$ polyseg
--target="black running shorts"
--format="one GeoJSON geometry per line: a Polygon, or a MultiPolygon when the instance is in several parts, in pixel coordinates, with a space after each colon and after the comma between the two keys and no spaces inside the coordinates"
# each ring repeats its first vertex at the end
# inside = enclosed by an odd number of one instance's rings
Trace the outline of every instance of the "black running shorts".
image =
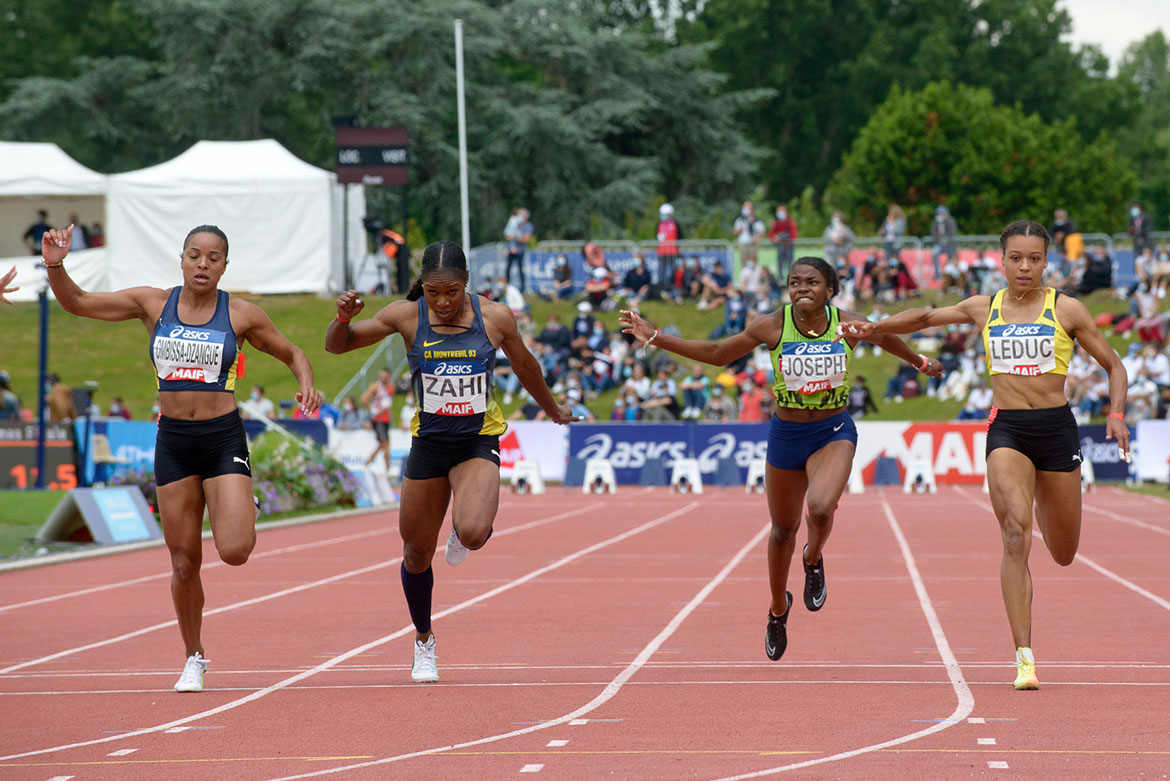
{"type": "Polygon", "coordinates": [[[499,437],[487,435],[467,435],[447,436],[433,434],[420,437],[413,437],[410,451],[406,460],[403,472],[404,477],[413,480],[421,480],[448,476],[449,471],[456,465],[475,458],[481,458],[491,461],[498,467],[500,463],[499,450],[499,437]]]}
{"type": "Polygon", "coordinates": [[[1057,408],[1037,409],[992,409],[989,419],[985,453],[989,456],[994,449],[1004,447],[1020,452],[1031,460],[1037,471],[1072,472],[1081,466],[1082,461],[1077,424],[1070,407],[1066,405],[1057,408]]]}
{"type": "Polygon", "coordinates": [[[194,475],[207,479],[227,474],[240,474],[251,477],[247,437],[238,410],[222,416],[205,420],[182,420],[160,417],[155,452],[155,484],[161,486],[194,475]]]}

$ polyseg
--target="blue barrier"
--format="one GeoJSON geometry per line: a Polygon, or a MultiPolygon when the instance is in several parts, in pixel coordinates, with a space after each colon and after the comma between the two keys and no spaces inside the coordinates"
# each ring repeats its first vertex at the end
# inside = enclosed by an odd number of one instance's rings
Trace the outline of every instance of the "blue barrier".
{"type": "Polygon", "coordinates": [[[605,458],[613,465],[617,484],[639,484],[642,471],[650,460],[660,460],[667,472],[678,458],[697,458],[704,483],[715,483],[720,459],[731,459],[738,476],[735,482],[744,483],[751,460],[765,456],[768,427],[768,423],[585,423],[573,424],[569,429],[569,463],[571,468],[574,459],[605,458]]]}

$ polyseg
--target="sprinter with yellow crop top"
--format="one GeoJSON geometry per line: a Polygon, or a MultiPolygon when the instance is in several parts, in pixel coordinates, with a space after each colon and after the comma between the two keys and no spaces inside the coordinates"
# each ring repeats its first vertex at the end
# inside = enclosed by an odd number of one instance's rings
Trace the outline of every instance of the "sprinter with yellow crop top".
{"type": "Polygon", "coordinates": [[[1129,432],[1124,420],[1127,380],[1122,362],[1097,329],[1087,309],[1078,299],[1060,295],[1042,283],[1050,237],[1037,222],[1015,221],[1002,232],[1003,268],[1009,286],[992,296],[973,296],[954,306],[925,310],[907,310],[874,324],[846,324],[842,333],[853,337],[877,333],[908,333],[936,325],[975,324],[982,331],[993,397],[987,436],[987,475],[991,501],[1002,531],[1003,551],[1000,575],[1001,587],[1016,650],[1016,689],[1038,689],[1031,643],[1032,584],[1028,564],[1032,533],[1032,506],[1051,557],[1060,565],[1071,564],[1078,549],[1081,522],[1080,453],[1077,427],[1065,395],[1065,377],[1075,341],[1080,343],[1108,373],[1111,403],[1106,438],[1116,438],[1123,460],[1129,461],[1129,432]]]}
{"type": "MultiPolygon", "coordinates": [[[[765,486],[772,528],[767,547],[771,601],[765,636],[765,653],[771,660],[779,660],[787,647],[786,623],[793,598],[786,587],[807,492],[808,542],[801,555],[805,570],[804,603],[810,612],[823,608],[827,594],[822,552],[832,527],[835,510],[848,480],[857,439],[856,427],[846,410],[849,389],[848,362],[857,339],[834,340],[838,323],[865,319],[828,303],[840,290],[837,274],[827,262],[817,257],[801,257],[789,268],[788,289],[792,303],[777,311],[755,317],[742,332],[717,342],[686,340],[664,334],[635,311],[621,312],[623,330],[645,343],[694,360],[718,366],[727,365],[763,344],[770,348],[775,379],[774,387],[775,409],[769,429],[765,486]]],[[[898,336],[882,335],[868,340],[933,376],[942,375],[940,362],[916,354],[898,336]]]]}
{"type": "Polygon", "coordinates": [[[204,506],[208,512],[217,553],[227,565],[241,565],[247,560],[256,542],[254,504],[248,445],[234,396],[236,379],[243,376],[243,354],[239,349],[244,340],[287,364],[301,387],[295,397],[305,412],[315,411],[323,399],[314,387],[313,370],[303,351],[287,340],[260,308],[217,288],[228,261],[228,237],[216,226],[204,225],[194,228],[185,239],[180,257],[183,285],[167,290],[138,286],[112,292],[87,292],[78,287],[63,268],[74,228],[46,231],[42,239],[42,252],[52,290],[64,309],[73,314],[105,321],[139,320],[150,334],[150,351],[159,390],[160,413],[155,456],[155,475],[161,524],[172,562],[171,593],[186,654],[185,668],[174,688],[183,692],[201,692],[207,661],[200,635],[204,596],[200,575],[204,506]]]}
{"type": "Polygon", "coordinates": [[[404,552],[400,575],[407,605],[416,630],[412,679],[417,682],[438,681],[434,636],[431,630],[432,560],[448,504],[452,503],[452,526],[445,553],[448,564],[460,564],[470,550],[480,549],[490,536],[498,507],[500,473],[499,438],[508,427],[496,402],[492,385],[496,347],[502,347],[518,379],[553,422],[564,424],[574,419],[568,409],[557,405],[543,378],[542,368],[523,343],[510,307],[465,291],[469,277],[465,255],[458,243],[445,241],[430,244],[423,253],[421,273],[404,300],[393,301],[368,320],[350,322],[365,306],[356,290],[345,291],[337,298],[337,315],[326,333],[326,349],[335,354],[375,344],[394,333],[401,334],[407,347],[412,386],[418,408],[412,421],[412,444],[404,469],[399,520],[404,552]]]}

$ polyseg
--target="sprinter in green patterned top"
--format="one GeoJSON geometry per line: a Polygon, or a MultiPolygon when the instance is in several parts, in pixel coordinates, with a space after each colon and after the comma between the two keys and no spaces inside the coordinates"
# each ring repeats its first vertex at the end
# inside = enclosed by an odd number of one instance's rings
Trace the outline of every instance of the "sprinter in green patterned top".
{"type": "MultiPolygon", "coordinates": [[[[789,270],[788,287],[791,303],[777,311],[754,318],[742,332],[717,342],[688,340],[666,335],[635,311],[621,312],[622,330],[645,343],[691,359],[718,366],[727,365],[763,344],[771,350],[776,405],[769,432],[765,484],[772,529],[767,546],[771,600],[764,648],[769,659],[779,660],[787,646],[786,623],[792,598],[786,587],[806,494],[808,537],[802,556],[805,572],[804,600],[807,610],[818,611],[824,604],[827,593],[822,552],[832,527],[835,510],[848,480],[857,438],[856,427],[846,411],[848,391],[848,362],[858,338],[834,341],[839,323],[866,319],[857,313],[843,311],[828,303],[841,289],[837,275],[826,261],[817,257],[800,257],[789,270]]],[[[871,342],[935,377],[943,372],[939,362],[917,354],[899,338],[876,338],[871,342]]]]}

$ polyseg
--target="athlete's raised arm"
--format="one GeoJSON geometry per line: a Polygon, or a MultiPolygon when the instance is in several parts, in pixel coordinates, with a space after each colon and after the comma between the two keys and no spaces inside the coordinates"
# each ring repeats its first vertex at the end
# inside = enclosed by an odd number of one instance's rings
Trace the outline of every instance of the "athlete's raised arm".
{"type": "MultiPolygon", "coordinates": [[[[864,340],[879,347],[932,377],[942,377],[944,372],[941,362],[934,358],[928,358],[916,352],[898,336],[892,333],[869,334],[864,340]]],[[[858,313],[840,310],[840,323],[844,332],[851,323],[865,323],[869,322],[864,316],[858,313]]]]}
{"type": "Polygon", "coordinates": [[[990,303],[990,296],[973,296],[955,305],[928,309],[909,309],[876,322],[865,320],[855,320],[839,323],[838,336],[854,337],[872,341],[868,338],[875,334],[908,334],[930,327],[957,324],[973,324],[981,328],[986,321],[990,303]]]}
{"type": "Polygon", "coordinates": [[[338,354],[375,344],[391,334],[401,332],[399,317],[403,315],[413,315],[416,305],[414,301],[402,300],[394,301],[381,309],[373,318],[359,322],[350,322],[364,309],[364,302],[356,290],[347,290],[337,298],[337,315],[327,329],[325,347],[328,352],[338,354]]]}
{"type": "Polygon", "coordinates": [[[654,324],[635,311],[623,309],[620,314],[620,322],[623,332],[630,334],[646,345],[652,345],[690,359],[717,366],[724,366],[747,354],[762,344],[772,347],[779,341],[782,323],[776,313],[758,316],[751,321],[743,331],[718,341],[690,340],[663,334],[654,324]]]}
{"type": "Polygon", "coordinates": [[[63,262],[69,251],[74,225],[62,230],[52,229],[45,231],[42,237],[42,251],[43,261],[53,293],[65,311],[80,316],[112,322],[139,319],[148,330],[152,328],[165,302],[167,291],[151,287],[135,287],[112,292],[92,292],[83,290],[68,276],[63,262]]]}

